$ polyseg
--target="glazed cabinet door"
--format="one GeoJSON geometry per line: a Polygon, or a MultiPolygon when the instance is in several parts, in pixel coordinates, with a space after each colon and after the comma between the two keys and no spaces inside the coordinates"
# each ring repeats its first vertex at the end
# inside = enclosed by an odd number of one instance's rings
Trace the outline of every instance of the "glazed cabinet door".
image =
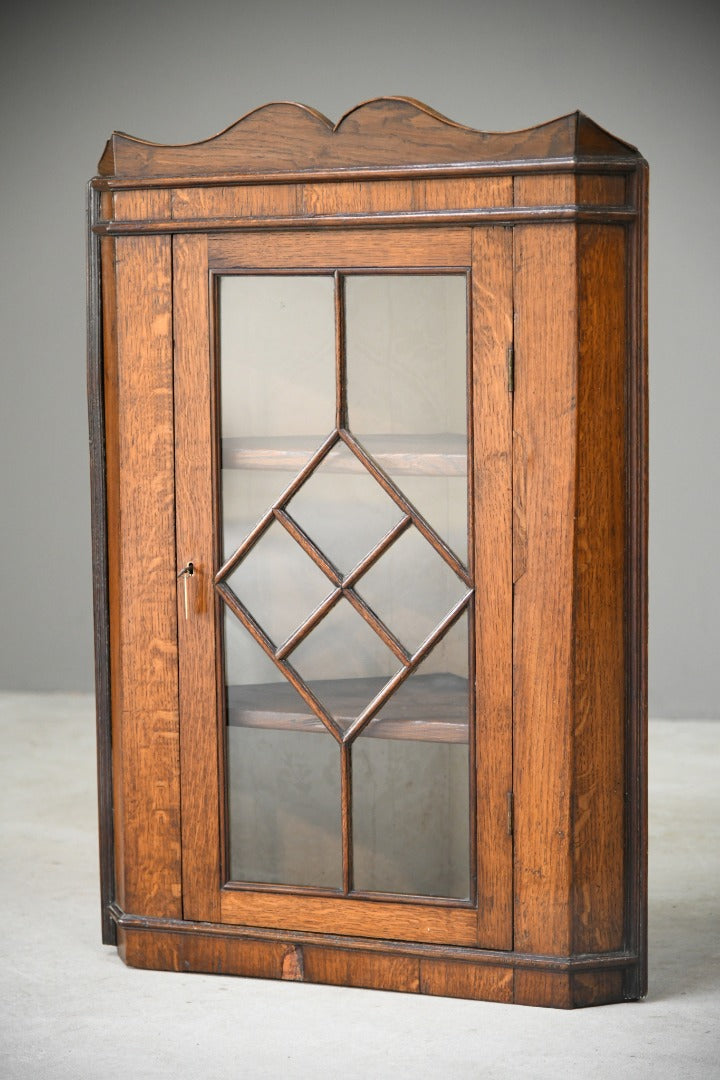
{"type": "Polygon", "coordinates": [[[186,919],[412,941],[510,949],[512,896],[508,798],[511,782],[511,404],[506,365],[512,329],[510,231],[493,227],[316,231],[176,236],[173,240],[176,477],[183,865],[183,914],[186,919]]]}

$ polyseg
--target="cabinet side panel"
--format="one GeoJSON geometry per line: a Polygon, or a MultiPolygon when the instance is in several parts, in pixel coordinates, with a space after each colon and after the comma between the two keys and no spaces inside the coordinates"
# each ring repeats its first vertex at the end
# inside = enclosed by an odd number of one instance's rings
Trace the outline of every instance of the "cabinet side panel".
{"type": "Polygon", "coordinates": [[[512,338],[512,230],[500,227],[473,229],[472,309],[473,313],[473,445],[474,449],[473,514],[476,597],[475,672],[476,677],[478,909],[479,945],[512,949],[512,838],[508,831],[507,796],[512,787],[512,501],[512,409],[507,374],[507,351],[512,338]]]}
{"type": "Polygon", "coordinates": [[[524,461],[513,463],[513,477],[523,477],[522,507],[527,536],[526,562],[514,590],[513,647],[515,842],[515,948],[519,951],[567,956],[570,949],[572,744],[571,717],[573,534],[575,479],[577,308],[576,283],[576,231],[574,225],[530,225],[515,229],[515,385],[513,422],[524,461]]]}
{"type": "Polygon", "coordinates": [[[219,919],[220,853],[218,827],[219,794],[218,777],[218,727],[215,676],[215,604],[213,592],[213,526],[210,501],[198,495],[212,490],[214,440],[211,421],[210,336],[209,288],[206,236],[177,236],[174,241],[174,283],[176,484],[178,568],[192,561],[195,572],[178,592],[180,664],[179,695],[181,713],[183,874],[183,917],[208,920],[219,919]],[[184,587],[188,596],[187,618],[184,609],[184,587]]]}
{"type": "Polygon", "coordinates": [[[579,319],[577,492],[575,553],[573,862],[574,951],[582,953],[618,949],[622,946],[624,889],[625,690],[624,647],[625,483],[626,249],[626,233],[622,226],[582,226],[578,233],[579,283],[579,319]]]}
{"type": "Polygon", "coordinates": [[[113,641],[111,678],[113,683],[113,733],[119,748],[115,757],[116,821],[118,828],[119,902],[124,909],[150,915],[180,916],[180,867],[177,668],[174,511],[171,289],[170,240],[166,237],[118,239],[116,247],[117,347],[117,491],[112,542],[114,553],[113,641]]]}

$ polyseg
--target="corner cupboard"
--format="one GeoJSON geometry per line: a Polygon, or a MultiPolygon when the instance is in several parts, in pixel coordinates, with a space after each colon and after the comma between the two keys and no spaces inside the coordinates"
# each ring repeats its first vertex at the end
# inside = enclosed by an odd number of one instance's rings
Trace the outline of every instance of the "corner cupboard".
{"type": "Polygon", "coordinates": [[[334,126],[313,109],[286,103],[264,106],[205,142],[169,147],[114,133],[90,185],[90,389],[103,933],[130,965],[369,987],[566,1008],[640,998],[646,988],[646,371],[645,312],[646,164],[635,150],[578,112],[525,131],[495,135],[459,126],[413,100],[392,97],[359,105],[334,126]]]}

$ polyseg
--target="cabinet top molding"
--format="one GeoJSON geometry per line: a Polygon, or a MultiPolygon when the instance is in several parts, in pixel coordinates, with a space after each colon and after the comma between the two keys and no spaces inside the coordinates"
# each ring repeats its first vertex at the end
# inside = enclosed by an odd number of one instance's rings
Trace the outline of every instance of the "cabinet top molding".
{"type": "Polygon", "coordinates": [[[570,166],[587,161],[637,163],[641,156],[635,147],[610,134],[579,111],[524,130],[509,132],[484,132],[456,123],[418,101],[403,96],[372,99],[351,109],[335,125],[315,109],[291,102],[276,102],[257,108],[211,138],[194,143],[171,145],[154,143],[119,132],[112,134],[97,168],[101,177],[124,179],[156,179],[222,176],[251,178],[322,174],[417,172],[506,168],[511,164],[566,163],[570,166]]]}

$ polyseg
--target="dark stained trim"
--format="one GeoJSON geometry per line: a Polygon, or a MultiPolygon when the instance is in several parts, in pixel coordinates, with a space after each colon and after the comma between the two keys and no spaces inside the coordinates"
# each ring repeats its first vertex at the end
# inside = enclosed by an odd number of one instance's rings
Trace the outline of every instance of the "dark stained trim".
{"type": "Polygon", "coordinates": [[[620,224],[635,220],[638,212],[631,206],[609,207],[594,207],[574,205],[559,206],[504,207],[461,210],[441,210],[265,217],[257,217],[151,221],[145,222],[118,220],[99,222],[93,229],[101,235],[129,235],[195,232],[220,232],[257,229],[318,228],[376,227],[465,225],[562,222],[620,224]]]}
{"type": "Polygon", "coordinates": [[[628,485],[627,496],[628,533],[626,572],[626,789],[628,794],[626,808],[626,882],[625,945],[639,955],[639,965],[624,974],[624,996],[631,1001],[647,994],[648,823],[647,818],[647,707],[648,561],[648,363],[647,340],[647,228],[648,170],[643,161],[632,179],[640,215],[634,228],[630,230],[627,265],[628,281],[627,466],[628,485]]]}
{"type": "Polygon", "coordinates": [[[625,969],[637,966],[640,958],[630,951],[585,954],[577,957],[539,955],[489,949],[417,943],[384,939],[345,936],[304,931],[278,930],[237,925],[152,918],[123,912],[116,904],[112,906],[112,915],[121,929],[149,932],[169,932],[209,937],[274,942],[288,942],[385,954],[389,956],[414,956],[463,961],[479,966],[499,966],[509,969],[527,969],[558,973],[625,969]]]}
{"type": "Polygon", "coordinates": [[[117,945],[116,921],[111,917],[109,908],[115,897],[114,834],[113,815],[109,610],[107,544],[107,508],[103,355],[100,250],[100,240],[93,227],[99,215],[100,193],[90,185],[88,189],[87,208],[88,234],[87,321],[87,375],[89,423],[94,631],[99,833],[102,940],[104,944],[117,945]]]}
{"type": "Polygon", "coordinates": [[[437,179],[511,175],[528,172],[537,173],[615,174],[632,173],[637,166],[637,159],[624,157],[574,157],[540,158],[527,158],[514,161],[491,161],[480,163],[455,163],[409,167],[357,168],[330,170],[308,170],[266,173],[217,174],[208,176],[132,177],[97,176],[91,180],[91,185],[99,190],[118,191],[149,188],[158,189],[181,187],[199,187],[259,185],[302,183],[342,182],[437,179]]]}

